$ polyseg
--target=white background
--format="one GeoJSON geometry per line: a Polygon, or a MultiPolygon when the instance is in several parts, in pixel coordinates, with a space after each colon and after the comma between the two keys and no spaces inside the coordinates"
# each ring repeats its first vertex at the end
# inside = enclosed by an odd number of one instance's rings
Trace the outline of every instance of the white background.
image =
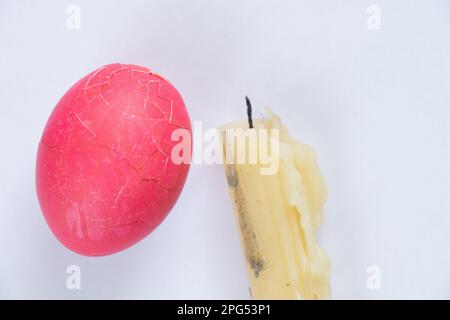
{"type": "Polygon", "coordinates": [[[206,129],[244,117],[244,95],[249,95],[258,110],[269,105],[284,119],[293,136],[314,147],[329,188],[329,197],[325,210],[325,222],[319,233],[320,242],[333,262],[332,293],[335,298],[450,298],[450,13],[450,0],[246,1],[231,0],[159,1],[1,1],[0,9],[0,298],[249,298],[245,270],[223,169],[219,166],[193,165],[181,197],[168,217],[158,229],[140,243],[121,253],[101,258],[86,258],[68,251],[53,237],[40,212],[34,185],[34,166],[38,142],[48,116],[64,92],[82,76],[105,64],[118,62],[144,65],[168,78],[181,92],[193,120],[202,120],[206,129]],[[66,289],[66,267],[73,264],[80,265],[82,273],[82,287],[80,291],[66,289]],[[71,30],[66,26],[67,8],[72,3],[81,8],[81,30],[71,30]],[[366,8],[375,3],[381,10],[381,30],[368,30],[366,8]],[[381,271],[381,290],[369,290],[366,285],[367,267],[377,265],[381,271]]]}

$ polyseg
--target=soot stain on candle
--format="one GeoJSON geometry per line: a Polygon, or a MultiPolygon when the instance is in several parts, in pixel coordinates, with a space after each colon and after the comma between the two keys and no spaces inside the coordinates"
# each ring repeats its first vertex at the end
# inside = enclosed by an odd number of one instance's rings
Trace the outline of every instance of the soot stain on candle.
{"type": "MultiPolygon", "coordinates": [[[[238,185],[238,179],[234,166],[230,164],[226,164],[225,168],[226,170],[226,175],[227,181],[229,186],[234,188],[235,187],[238,185]]],[[[226,146],[227,145],[223,144],[223,151],[224,159],[226,159],[226,146]]],[[[226,141],[226,136],[227,135],[223,134],[223,141],[226,141]]]]}
{"type": "MultiPolygon", "coordinates": [[[[236,171],[236,166],[233,164],[226,164],[225,166],[227,181],[231,191],[234,195],[234,205],[238,213],[238,217],[241,234],[243,239],[245,256],[254,274],[255,278],[259,278],[260,272],[265,268],[265,264],[260,252],[258,242],[256,235],[253,231],[252,223],[248,216],[246,201],[243,195],[244,194],[239,183],[238,175],[236,171]]],[[[223,153],[224,159],[227,159],[226,136],[227,135],[223,134],[223,153]]],[[[251,118],[251,110],[250,112],[250,120],[251,118]]]]}
{"type": "Polygon", "coordinates": [[[246,259],[254,273],[254,274],[257,279],[264,268],[264,262],[261,256],[256,235],[252,230],[251,221],[248,217],[245,198],[239,185],[238,179],[234,165],[228,164],[230,165],[226,165],[226,174],[228,183],[231,189],[231,192],[235,194],[234,206],[237,208],[239,224],[244,244],[245,242],[244,248],[246,259]]]}
{"type": "Polygon", "coordinates": [[[256,279],[259,277],[260,273],[264,268],[264,262],[261,256],[256,235],[252,230],[251,221],[248,217],[245,198],[241,195],[243,194],[238,185],[235,189],[237,200],[235,203],[239,213],[238,220],[239,218],[239,224],[244,242],[246,245],[244,246],[246,258],[250,266],[254,273],[256,279]]]}
{"type": "Polygon", "coordinates": [[[231,187],[236,187],[238,184],[238,177],[237,177],[235,169],[233,165],[226,165],[226,174],[228,185],[231,187]]]}

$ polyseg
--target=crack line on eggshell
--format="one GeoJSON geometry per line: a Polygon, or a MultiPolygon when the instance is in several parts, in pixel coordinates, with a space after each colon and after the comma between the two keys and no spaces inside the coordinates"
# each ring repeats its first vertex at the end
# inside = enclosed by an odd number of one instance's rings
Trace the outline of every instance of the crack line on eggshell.
{"type": "Polygon", "coordinates": [[[146,87],[146,95],[144,99],[144,110],[146,114],[147,112],[147,102],[149,97],[150,89],[148,85],[148,84],[144,87],[146,87]]]}
{"type": "Polygon", "coordinates": [[[168,101],[170,104],[169,119],[167,119],[170,124],[172,120],[173,108],[173,102],[174,104],[173,100],[158,95],[159,98],[163,100],[168,101]]]}
{"type": "Polygon", "coordinates": [[[51,145],[46,142],[42,139],[41,138],[40,143],[47,148],[54,150],[57,150],[64,153],[65,151],[64,149],[60,147],[55,145],[51,145]]]}
{"type": "Polygon", "coordinates": [[[107,100],[103,95],[104,94],[99,93],[98,95],[102,100],[103,102],[104,100],[105,104],[111,107],[112,107],[112,104],[108,101],[107,100]]]}
{"type": "Polygon", "coordinates": [[[96,133],[83,121],[79,115],[80,114],[75,114],[75,116],[86,129],[91,132],[94,136],[93,138],[97,137],[96,136],[96,133]]]}
{"type": "Polygon", "coordinates": [[[106,77],[111,78],[117,73],[125,70],[130,70],[129,67],[125,66],[120,65],[122,66],[121,67],[113,71],[106,77]]]}
{"type": "Polygon", "coordinates": [[[104,66],[102,67],[92,74],[87,81],[85,86],[83,90],[83,93],[89,85],[90,81],[98,74],[102,71],[106,69],[106,66],[104,66]]]}
{"type": "Polygon", "coordinates": [[[120,197],[121,196],[124,189],[124,186],[121,186],[120,190],[117,195],[114,201],[113,205],[115,206],[117,203],[120,197]]]}
{"type": "Polygon", "coordinates": [[[112,83],[108,82],[101,82],[96,84],[90,85],[85,87],[84,90],[88,90],[98,88],[96,87],[100,87],[104,85],[109,85],[112,83]]]}
{"type": "Polygon", "coordinates": [[[147,74],[152,75],[152,74],[151,70],[147,69],[146,71],[137,69],[131,69],[131,72],[133,72],[147,74]]]}
{"type": "Polygon", "coordinates": [[[156,101],[152,101],[152,103],[161,113],[161,114],[164,118],[164,120],[167,120],[165,117],[166,114],[162,109],[157,103],[156,101]]]}
{"type": "Polygon", "coordinates": [[[166,173],[167,169],[168,162],[169,158],[167,157],[166,157],[165,165],[164,166],[164,171],[163,169],[164,173],[166,173]]]}
{"type": "Polygon", "coordinates": [[[150,225],[147,225],[143,218],[145,216],[145,212],[150,209],[150,206],[139,211],[133,215],[121,216],[117,216],[105,218],[92,218],[83,216],[85,225],[87,222],[94,223],[98,226],[107,229],[112,229],[129,226],[139,223],[143,224],[147,228],[151,229],[150,225]]]}
{"type": "Polygon", "coordinates": [[[147,98],[148,97],[144,98],[144,110],[146,114],[147,112],[147,98]]]}

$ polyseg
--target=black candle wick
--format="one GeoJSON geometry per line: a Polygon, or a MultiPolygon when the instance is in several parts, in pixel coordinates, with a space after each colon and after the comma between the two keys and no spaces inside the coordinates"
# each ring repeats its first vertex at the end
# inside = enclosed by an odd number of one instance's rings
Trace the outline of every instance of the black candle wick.
{"type": "Polygon", "coordinates": [[[246,95],[245,97],[247,108],[247,114],[249,126],[250,130],[251,129],[255,126],[253,126],[252,111],[252,106],[250,101],[248,97],[246,95]]]}

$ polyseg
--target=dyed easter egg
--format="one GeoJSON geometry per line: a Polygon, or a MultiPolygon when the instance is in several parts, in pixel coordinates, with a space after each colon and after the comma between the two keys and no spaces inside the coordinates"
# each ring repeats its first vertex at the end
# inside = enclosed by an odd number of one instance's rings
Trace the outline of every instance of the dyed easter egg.
{"type": "Polygon", "coordinates": [[[108,255],[125,249],[147,236],[162,222],[176,202],[184,185],[189,169],[189,163],[172,161],[171,156],[173,148],[181,142],[173,138],[174,130],[184,130],[191,133],[190,119],[180,94],[168,81],[146,68],[134,65],[112,64],[98,69],[87,75],[70,88],[55,107],[48,120],[39,144],[36,163],[36,184],[38,197],[43,214],[50,228],[63,245],[80,254],[90,256],[108,255]]]}

